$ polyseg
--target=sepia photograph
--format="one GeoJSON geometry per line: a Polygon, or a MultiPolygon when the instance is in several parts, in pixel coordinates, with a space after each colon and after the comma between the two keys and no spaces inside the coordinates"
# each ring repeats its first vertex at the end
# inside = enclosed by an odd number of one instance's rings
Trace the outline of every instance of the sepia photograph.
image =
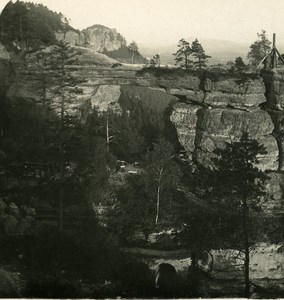
{"type": "Polygon", "coordinates": [[[0,0],[0,298],[49,299],[196,299],[205,298],[284,299],[284,0],[5,0],[0,0]]]}

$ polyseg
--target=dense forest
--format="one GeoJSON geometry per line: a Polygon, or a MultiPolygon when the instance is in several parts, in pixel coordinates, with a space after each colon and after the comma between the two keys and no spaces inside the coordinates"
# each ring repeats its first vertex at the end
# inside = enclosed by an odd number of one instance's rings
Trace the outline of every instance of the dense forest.
{"type": "Polygon", "coordinates": [[[0,24],[1,42],[9,48],[14,50],[23,51],[31,50],[42,45],[49,45],[55,42],[55,31],[62,30],[67,30],[71,28],[68,24],[67,20],[62,14],[51,11],[46,7],[40,4],[35,4],[32,2],[25,3],[18,1],[14,3],[11,0],[5,7],[0,16],[0,24]]]}

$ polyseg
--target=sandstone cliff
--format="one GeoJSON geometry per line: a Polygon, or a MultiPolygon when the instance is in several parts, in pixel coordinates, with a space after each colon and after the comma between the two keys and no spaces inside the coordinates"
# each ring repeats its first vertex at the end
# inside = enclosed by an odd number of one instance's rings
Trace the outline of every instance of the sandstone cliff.
{"type": "Polygon", "coordinates": [[[126,46],[126,41],[124,37],[114,29],[109,28],[101,25],[94,25],[88,28],[81,31],[76,30],[58,31],[55,33],[57,40],[63,40],[74,46],[82,46],[87,47],[97,52],[110,51],[118,50],[120,48],[126,46]]]}
{"type": "MultiPolygon", "coordinates": [[[[163,106],[163,94],[165,99],[169,93],[173,99],[167,103],[172,109],[170,120],[174,124],[180,144],[184,147],[192,161],[207,165],[211,165],[212,152],[217,147],[224,147],[225,143],[238,139],[245,130],[267,147],[267,154],[259,157],[261,169],[275,172],[267,187],[275,197],[270,208],[275,207],[280,210],[283,206],[282,191],[282,177],[276,173],[283,169],[283,126],[284,114],[275,103],[275,97],[282,100],[282,71],[275,72],[269,71],[261,76],[248,74],[240,76],[224,74],[217,74],[205,73],[201,78],[198,74],[181,72],[177,70],[170,70],[156,74],[150,71],[143,72],[122,66],[118,68],[111,68],[112,62],[110,61],[94,65],[91,53],[87,51],[82,54],[77,65],[69,67],[69,71],[78,81],[77,88],[82,92],[73,98],[67,108],[68,114],[77,114],[88,113],[85,108],[95,106],[102,110],[106,110],[109,103],[117,112],[121,111],[119,100],[121,96],[122,86],[126,86],[129,91],[134,90],[134,86],[140,86],[139,95],[145,94],[141,101],[146,101],[146,97],[156,102],[158,106],[163,106]]],[[[34,53],[27,56],[25,64],[13,59],[8,63],[8,59],[1,59],[6,62],[6,66],[12,66],[14,76],[11,76],[7,93],[10,97],[23,97],[35,101],[39,100],[40,95],[38,71],[34,53]]],[[[46,89],[51,98],[52,85],[46,89]]]]}

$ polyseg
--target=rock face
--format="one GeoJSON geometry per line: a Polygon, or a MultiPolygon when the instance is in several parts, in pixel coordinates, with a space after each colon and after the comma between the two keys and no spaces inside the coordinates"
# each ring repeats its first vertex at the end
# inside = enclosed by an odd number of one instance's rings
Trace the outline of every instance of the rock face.
{"type": "Polygon", "coordinates": [[[97,91],[91,98],[91,103],[93,108],[98,108],[96,109],[100,112],[105,112],[109,110],[107,109],[111,109],[116,112],[118,113],[122,112],[118,102],[119,99],[121,94],[120,90],[120,86],[116,85],[102,85],[98,87],[97,91]]]}
{"type": "Polygon", "coordinates": [[[262,77],[263,77],[266,89],[266,97],[267,101],[266,104],[265,109],[270,115],[273,121],[274,125],[274,135],[277,141],[279,150],[279,170],[284,170],[284,162],[283,158],[284,154],[284,110],[284,67],[278,67],[278,69],[268,70],[263,70],[261,73],[262,77]]]}
{"type": "Polygon", "coordinates": [[[212,153],[214,149],[224,147],[225,143],[239,139],[243,132],[247,131],[252,136],[258,139],[266,147],[268,154],[260,158],[260,168],[264,170],[278,170],[278,147],[277,142],[273,135],[274,125],[270,116],[266,111],[260,109],[259,104],[266,102],[264,94],[265,90],[262,80],[258,77],[253,79],[247,78],[241,82],[239,78],[222,78],[213,82],[208,78],[202,81],[197,82],[193,80],[188,81],[192,84],[190,90],[178,89],[170,89],[175,94],[185,97],[185,103],[178,103],[174,106],[171,118],[176,127],[180,143],[185,149],[193,160],[205,165],[211,165],[212,153]]]}
{"type": "Polygon", "coordinates": [[[117,50],[123,46],[126,46],[126,40],[115,30],[117,29],[111,29],[101,25],[95,25],[93,26],[83,30],[82,32],[85,38],[85,44],[86,44],[96,51],[101,52],[104,50],[110,51],[117,50]]]}
{"type": "Polygon", "coordinates": [[[55,33],[57,40],[63,40],[74,46],[82,46],[90,48],[97,52],[118,50],[120,48],[126,45],[126,41],[124,37],[114,29],[109,28],[101,25],[94,25],[88,28],[81,31],[69,30],[65,32],[61,31],[55,33]]]}

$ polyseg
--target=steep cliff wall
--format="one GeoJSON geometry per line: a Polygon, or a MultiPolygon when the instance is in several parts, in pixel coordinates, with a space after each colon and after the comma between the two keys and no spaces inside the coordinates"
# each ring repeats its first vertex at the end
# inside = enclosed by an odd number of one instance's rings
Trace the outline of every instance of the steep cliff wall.
{"type": "Polygon", "coordinates": [[[195,161],[204,164],[211,164],[212,153],[215,148],[224,147],[225,143],[239,139],[243,132],[246,131],[252,136],[257,138],[267,148],[268,154],[260,158],[260,167],[264,170],[278,170],[278,149],[277,142],[273,135],[274,125],[270,116],[267,112],[261,109],[259,105],[266,102],[264,94],[265,88],[261,78],[257,76],[253,78],[225,77],[216,78],[214,81],[209,78],[204,78],[199,81],[193,83],[186,92],[179,90],[172,91],[178,95],[183,95],[184,99],[184,103],[177,103],[173,108],[173,112],[171,119],[176,126],[179,138],[181,143],[195,161]]]}

